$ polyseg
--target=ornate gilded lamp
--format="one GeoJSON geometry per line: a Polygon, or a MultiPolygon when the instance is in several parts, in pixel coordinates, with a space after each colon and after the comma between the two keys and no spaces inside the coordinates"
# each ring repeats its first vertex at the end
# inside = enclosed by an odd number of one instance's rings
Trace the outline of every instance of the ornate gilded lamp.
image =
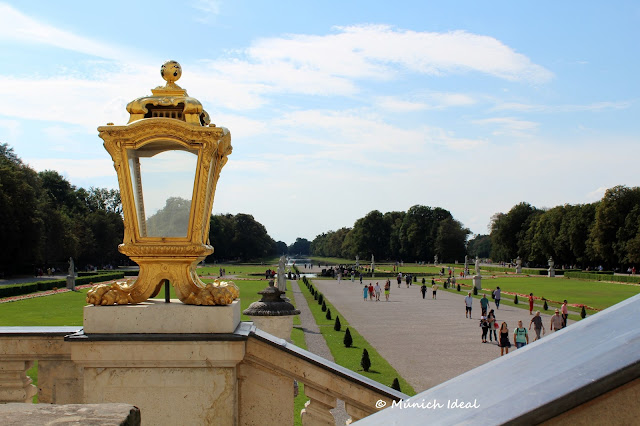
{"type": "Polygon", "coordinates": [[[239,295],[237,287],[231,282],[203,283],[196,274],[196,265],[214,251],[208,240],[211,213],[215,191],[221,170],[232,150],[230,133],[227,129],[210,124],[208,115],[198,100],[188,96],[185,90],[175,84],[183,72],[177,61],[169,61],[162,65],[161,74],[167,84],[152,90],[152,96],[138,98],[126,106],[131,118],[126,126],[115,126],[111,123],[98,128],[105,147],[111,156],[117,173],[124,215],[124,240],[118,250],[129,257],[140,266],[139,277],[132,283],[121,282],[96,286],[88,292],[87,302],[96,305],[139,303],[157,295],[163,284],[171,283],[179,299],[185,304],[212,305],[228,305],[239,295]]]}

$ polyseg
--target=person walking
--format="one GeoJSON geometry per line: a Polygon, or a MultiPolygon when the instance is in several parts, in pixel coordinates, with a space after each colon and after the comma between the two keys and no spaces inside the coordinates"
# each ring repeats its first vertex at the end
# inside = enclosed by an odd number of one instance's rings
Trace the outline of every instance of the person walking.
{"type": "Polygon", "coordinates": [[[384,291],[385,293],[385,298],[387,302],[389,301],[390,291],[391,283],[390,285],[390,280],[388,279],[385,285],[384,291]]]}
{"type": "Polygon", "coordinates": [[[482,313],[480,314],[483,316],[487,316],[487,312],[489,304],[489,302],[486,296],[486,294],[483,294],[483,296],[480,300],[481,308],[482,313]]]}
{"type": "Polygon", "coordinates": [[[511,344],[509,338],[509,330],[506,322],[502,322],[500,329],[499,335],[500,335],[499,345],[501,348],[501,356],[503,356],[506,350],[506,354],[508,354],[511,344]]]}
{"type": "Polygon", "coordinates": [[[561,308],[562,317],[563,325],[562,323],[562,328],[566,327],[567,326],[568,312],[568,303],[566,299],[565,299],[561,308]]]}
{"type": "Polygon", "coordinates": [[[368,286],[365,285],[363,288],[363,295],[364,301],[367,301],[367,297],[369,292],[368,286]]]}
{"type": "Polygon", "coordinates": [[[490,326],[488,321],[486,317],[485,316],[481,316],[480,322],[480,326],[482,329],[482,343],[487,343],[487,333],[489,332],[489,328],[490,326]]]}
{"type": "Polygon", "coordinates": [[[376,284],[375,289],[374,287],[375,293],[376,301],[380,301],[381,287],[380,287],[378,282],[376,282],[376,284]]]}
{"type": "Polygon", "coordinates": [[[399,288],[400,288],[402,280],[402,273],[398,273],[397,278],[398,289],[399,288]]]}
{"type": "Polygon", "coordinates": [[[550,328],[551,331],[558,331],[563,328],[563,320],[561,316],[560,315],[560,311],[556,307],[555,311],[555,315],[551,317],[550,328]]]}
{"type": "Polygon", "coordinates": [[[370,301],[373,301],[374,295],[374,288],[372,284],[370,282],[368,289],[369,293],[369,297],[370,301]]]}
{"type": "Polygon", "coordinates": [[[501,296],[501,290],[499,286],[493,291],[495,306],[496,304],[496,309],[499,309],[499,307],[501,296]]]}
{"type": "Polygon", "coordinates": [[[528,344],[529,340],[527,329],[523,327],[523,323],[520,319],[518,322],[518,327],[514,331],[514,343],[517,349],[521,348],[528,344]]]}
{"type": "Polygon", "coordinates": [[[465,302],[465,317],[471,319],[472,319],[471,315],[473,298],[470,291],[464,300],[465,302]]]}
{"type": "Polygon", "coordinates": [[[530,315],[533,315],[534,300],[533,293],[530,293],[529,298],[529,305],[530,315]]]}
{"type": "Polygon", "coordinates": [[[535,316],[531,319],[529,327],[529,331],[531,329],[531,325],[533,324],[536,337],[534,341],[536,341],[541,338],[540,335],[540,331],[542,330],[544,335],[544,328],[542,323],[542,319],[540,315],[540,311],[536,311],[536,312],[535,316]]]}
{"type": "Polygon", "coordinates": [[[437,299],[436,294],[438,287],[436,283],[432,280],[432,299],[437,299]]]}
{"type": "Polygon", "coordinates": [[[423,301],[425,298],[427,289],[426,285],[423,280],[422,287],[421,285],[420,292],[421,290],[423,301]]]}
{"type": "Polygon", "coordinates": [[[363,276],[361,272],[360,271],[359,276],[360,283],[362,286],[363,280],[363,276]]]}
{"type": "Polygon", "coordinates": [[[490,327],[489,330],[489,340],[491,341],[495,340],[497,344],[498,342],[499,344],[496,328],[497,330],[496,319],[495,314],[493,309],[492,308],[487,316],[487,319],[490,327]],[[492,334],[494,337],[494,339],[492,339],[492,334]]]}

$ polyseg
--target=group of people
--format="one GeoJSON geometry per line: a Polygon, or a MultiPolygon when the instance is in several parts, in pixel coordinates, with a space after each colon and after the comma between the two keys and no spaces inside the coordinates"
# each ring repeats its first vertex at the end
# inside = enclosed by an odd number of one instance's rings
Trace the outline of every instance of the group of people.
{"type": "MultiPolygon", "coordinates": [[[[368,286],[366,285],[363,286],[363,295],[364,301],[367,301],[367,297],[371,301],[375,300],[380,302],[380,298],[382,289],[377,281],[375,287],[370,282],[368,286]]],[[[389,279],[385,284],[384,289],[385,298],[388,303],[389,300],[390,291],[391,285],[389,279]]]]}
{"type": "MultiPolygon", "coordinates": [[[[501,356],[508,353],[511,346],[511,342],[508,324],[504,321],[498,326],[493,308],[487,313],[489,306],[489,301],[484,293],[480,301],[482,312],[479,325],[482,330],[482,334],[481,338],[483,343],[487,343],[487,334],[491,343],[495,339],[501,350],[501,356]],[[496,330],[499,326],[498,336],[496,330]]],[[[529,307],[531,318],[528,329],[524,327],[522,320],[518,321],[518,327],[514,329],[513,336],[513,344],[517,349],[523,347],[529,343],[529,332],[533,326],[535,334],[535,341],[540,339],[545,332],[540,311],[536,311],[535,315],[533,315],[533,306],[534,298],[532,293],[529,294],[529,307]]],[[[567,326],[568,311],[567,300],[564,300],[562,307],[555,310],[555,314],[551,317],[550,326],[550,331],[557,331],[567,326]]],[[[471,319],[473,299],[471,291],[464,299],[465,307],[465,317],[471,319]]],[[[500,294],[500,288],[498,287],[492,294],[496,304],[496,310],[499,306],[500,294]]]]}

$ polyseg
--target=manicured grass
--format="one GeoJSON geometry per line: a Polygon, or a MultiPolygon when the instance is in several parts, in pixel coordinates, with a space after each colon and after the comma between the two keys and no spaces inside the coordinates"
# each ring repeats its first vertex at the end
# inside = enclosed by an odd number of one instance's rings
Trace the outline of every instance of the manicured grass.
{"type": "MultiPolygon", "coordinates": [[[[294,398],[294,425],[298,426],[302,425],[300,413],[308,399],[304,392],[304,383],[298,382],[299,391],[298,396],[294,398]]],[[[294,316],[294,328],[292,329],[291,338],[293,344],[303,349],[307,350],[307,347],[304,336],[304,332],[301,328],[295,327],[295,325],[301,325],[300,319],[298,315],[294,316]]],[[[292,305],[296,306],[294,297],[290,297],[292,305]]]]}
{"type": "Polygon", "coordinates": [[[89,289],[84,289],[77,292],[67,292],[4,303],[0,305],[0,326],[82,326],[83,317],[82,310],[86,303],[86,294],[89,289]]]}
{"type": "MultiPolygon", "coordinates": [[[[601,310],[620,302],[639,293],[640,293],[640,285],[632,285],[563,278],[516,276],[509,275],[494,279],[483,278],[482,283],[483,288],[491,290],[480,292],[478,298],[485,292],[493,305],[490,292],[498,286],[504,291],[522,294],[533,293],[535,297],[540,297],[561,302],[565,299],[571,304],[583,304],[601,310]]],[[[520,297],[518,306],[513,303],[514,296],[502,294],[501,303],[528,309],[528,302],[526,298],[520,297]]],[[[535,309],[539,309],[543,312],[541,308],[544,302],[536,299],[535,304],[535,309]]],[[[464,279],[456,281],[472,286],[472,279],[464,279]]],[[[550,313],[560,304],[548,302],[550,313]]],[[[569,310],[579,313],[582,308],[569,306],[569,310]]],[[[463,287],[461,293],[469,291],[470,287],[463,287]]],[[[598,312],[587,309],[587,314],[598,312]]],[[[576,317],[571,319],[581,319],[576,313],[576,317]]],[[[456,291],[453,287],[449,291],[456,291]]]]}
{"type": "Polygon", "coordinates": [[[395,377],[400,381],[401,391],[409,395],[415,395],[415,391],[379,353],[353,327],[349,326],[348,322],[326,298],[324,299],[328,309],[331,309],[332,316],[331,320],[326,319],[326,312],[323,312],[317,302],[303,283],[299,285],[315,319],[336,363],[340,365],[390,387],[395,377]],[[369,372],[365,372],[360,365],[362,354],[366,347],[372,364],[369,372]],[[348,348],[344,346],[343,341],[347,326],[349,327],[353,342],[352,347],[348,348]],[[341,331],[334,331],[335,316],[340,315],[341,331]]]}
{"type": "MultiPolygon", "coordinates": [[[[257,278],[261,277],[264,278],[264,274],[267,269],[276,270],[278,265],[276,262],[275,264],[254,265],[234,264],[217,264],[214,266],[210,266],[197,268],[197,275],[206,275],[218,277],[221,268],[225,270],[226,275],[234,275],[238,277],[249,278],[257,278]]],[[[224,281],[225,277],[222,278],[224,281]]]]}

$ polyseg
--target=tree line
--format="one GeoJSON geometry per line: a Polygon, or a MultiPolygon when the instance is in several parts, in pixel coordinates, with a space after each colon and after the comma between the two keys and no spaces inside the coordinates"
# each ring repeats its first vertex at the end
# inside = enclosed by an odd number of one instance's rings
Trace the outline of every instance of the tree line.
{"type": "MultiPolygon", "coordinates": [[[[0,250],[0,275],[26,274],[52,267],[67,272],[69,257],[73,257],[75,264],[82,268],[88,265],[99,267],[114,266],[130,263],[129,259],[118,252],[117,247],[122,243],[124,230],[119,190],[100,188],[77,188],[55,171],[37,172],[21,161],[8,144],[0,144],[0,250]]],[[[211,216],[210,241],[216,251],[206,260],[253,260],[275,255],[286,254],[289,248],[283,241],[276,242],[268,234],[265,228],[250,215],[240,213],[235,215],[228,214],[211,216]]],[[[156,233],[184,233],[185,225],[161,219],[164,213],[172,217],[180,216],[173,213],[180,210],[188,200],[169,198],[166,206],[150,218],[150,228],[157,227],[156,233]]]]}
{"type": "Polygon", "coordinates": [[[557,265],[574,265],[580,268],[602,266],[606,269],[622,268],[640,262],[640,187],[617,186],[607,190],[601,200],[593,203],[572,205],[567,204],[547,209],[539,209],[525,202],[518,203],[506,213],[497,213],[492,217],[490,225],[490,257],[495,261],[510,261],[519,256],[526,262],[539,266],[547,265],[548,257],[552,257],[557,265]]]}
{"type": "Polygon", "coordinates": [[[55,171],[36,172],[21,161],[7,144],[0,144],[0,235],[2,242],[0,246],[0,273],[10,275],[16,273],[32,273],[38,268],[55,267],[66,271],[68,259],[72,256],[76,262],[100,266],[120,263],[125,259],[117,250],[118,244],[122,242],[123,228],[119,191],[100,188],[77,189],[55,171]]]}
{"type": "Polygon", "coordinates": [[[382,213],[376,210],[357,220],[352,228],[342,228],[335,231],[329,231],[316,236],[309,246],[312,255],[323,256],[353,258],[357,255],[364,261],[368,260],[372,254],[378,259],[393,259],[420,262],[418,261],[432,262],[436,254],[440,262],[453,262],[464,258],[466,251],[466,241],[470,231],[452,216],[450,212],[442,208],[416,205],[405,211],[382,213]]]}

